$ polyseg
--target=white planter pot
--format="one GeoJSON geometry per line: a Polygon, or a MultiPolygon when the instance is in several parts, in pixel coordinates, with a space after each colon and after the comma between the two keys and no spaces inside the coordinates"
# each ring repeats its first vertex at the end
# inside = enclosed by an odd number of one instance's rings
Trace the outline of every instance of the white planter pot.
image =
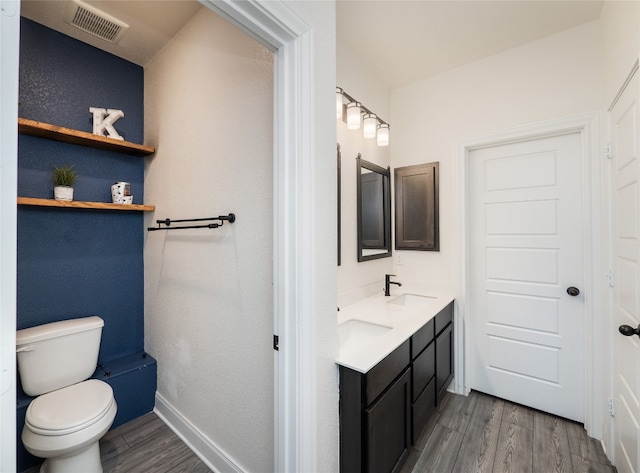
{"type": "Polygon", "coordinates": [[[63,186],[54,186],[54,199],[64,201],[73,201],[73,187],[63,186]]]}

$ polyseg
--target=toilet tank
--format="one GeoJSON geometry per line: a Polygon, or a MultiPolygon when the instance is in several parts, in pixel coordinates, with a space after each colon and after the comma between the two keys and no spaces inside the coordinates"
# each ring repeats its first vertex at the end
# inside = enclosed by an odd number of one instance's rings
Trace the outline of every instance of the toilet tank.
{"type": "Polygon", "coordinates": [[[92,316],[50,323],[16,331],[16,336],[18,371],[24,392],[30,396],[35,396],[59,389],[88,379],[94,372],[96,368],[103,324],[101,317],[92,316]]]}

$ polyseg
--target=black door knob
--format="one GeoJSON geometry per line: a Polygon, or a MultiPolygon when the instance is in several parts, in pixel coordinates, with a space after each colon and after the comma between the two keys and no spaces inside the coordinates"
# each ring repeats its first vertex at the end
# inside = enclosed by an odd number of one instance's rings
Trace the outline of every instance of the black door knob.
{"type": "Polygon", "coordinates": [[[567,293],[571,296],[576,296],[580,294],[580,292],[578,288],[572,286],[568,288],[567,289],[567,293]]]}
{"type": "Polygon", "coordinates": [[[636,328],[634,328],[628,325],[623,325],[619,326],[619,331],[622,335],[627,336],[629,336],[636,335],[640,337],[640,325],[636,328]]]}

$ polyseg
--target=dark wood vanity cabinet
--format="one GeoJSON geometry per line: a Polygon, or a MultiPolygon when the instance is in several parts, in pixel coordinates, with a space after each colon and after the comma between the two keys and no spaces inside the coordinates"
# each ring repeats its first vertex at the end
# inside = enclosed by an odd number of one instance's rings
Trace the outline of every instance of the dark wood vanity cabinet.
{"type": "Polygon", "coordinates": [[[411,446],[411,388],[410,341],[408,340],[365,374],[340,366],[340,467],[342,472],[356,473],[360,472],[391,473],[404,462],[411,446]]]}
{"type": "Polygon", "coordinates": [[[439,403],[453,377],[453,301],[404,343],[365,374],[340,365],[340,467],[342,473],[389,473],[399,470],[407,457],[410,446],[417,441],[439,403]]]}

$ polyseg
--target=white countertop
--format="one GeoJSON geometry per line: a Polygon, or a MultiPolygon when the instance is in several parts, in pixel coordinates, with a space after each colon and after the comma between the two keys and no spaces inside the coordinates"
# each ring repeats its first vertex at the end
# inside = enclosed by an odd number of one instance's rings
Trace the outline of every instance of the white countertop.
{"type": "Polygon", "coordinates": [[[387,297],[382,293],[341,308],[337,313],[340,338],[340,351],[335,363],[362,373],[367,372],[415,333],[454,299],[453,294],[424,291],[405,291],[392,285],[391,296],[387,297]],[[390,302],[404,294],[412,294],[430,297],[424,301],[424,305],[398,305],[390,302]],[[345,330],[349,325],[360,325],[349,332],[345,330]],[[362,325],[357,322],[340,326],[352,320],[368,323],[362,325]]]}

